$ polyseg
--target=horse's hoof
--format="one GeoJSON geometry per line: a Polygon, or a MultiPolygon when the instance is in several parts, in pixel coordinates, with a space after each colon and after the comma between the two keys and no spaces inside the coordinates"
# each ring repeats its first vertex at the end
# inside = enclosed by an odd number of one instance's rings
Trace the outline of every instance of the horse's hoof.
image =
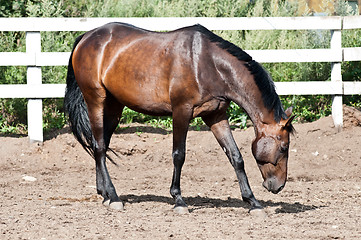
{"type": "Polygon", "coordinates": [[[267,216],[266,211],[265,213],[264,209],[258,208],[254,208],[256,209],[252,209],[249,211],[250,215],[260,218],[266,218],[267,216]]]}
{"type": "Polygon", "coordinates": [[[110,199],[103,201],[102,205],[103,203],[103,206],[108,207],[109,207],[110,203],[110,199]]]}
{"type": "Polygon", "coordinates": [[[189,213],[188,207],[178,206],[179,207],[174,207],[173,210],[175,213],[180,214],[185,214],[189,213]]]}
{"type": "Polygon", "coordinates": [[[109,208],[115,210],[120,210],[120,211],[124,210],[124,206],[122,202],[112,202],[109,204],[109,208]]]}

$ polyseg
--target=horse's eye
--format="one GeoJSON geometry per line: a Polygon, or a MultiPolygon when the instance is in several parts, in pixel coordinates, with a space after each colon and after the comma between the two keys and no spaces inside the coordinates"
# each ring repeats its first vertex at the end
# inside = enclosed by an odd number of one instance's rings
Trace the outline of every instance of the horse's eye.
{"type": "Polygon", "coordinates": [[[281,146],[280,148],[280,152],[283,153],[287,152],[289,147],[287,146],[281,146]]]}

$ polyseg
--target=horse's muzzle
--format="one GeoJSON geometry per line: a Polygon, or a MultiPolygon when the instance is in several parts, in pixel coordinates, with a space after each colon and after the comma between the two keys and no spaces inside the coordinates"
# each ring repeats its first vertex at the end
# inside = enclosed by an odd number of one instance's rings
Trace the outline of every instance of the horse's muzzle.
{"type": "Polygon", "coordinates": [[[281,183],[275,178],[268,178],[263,182],[263,186],[270,192],[274,193],[275,194],[279,193],[284,187],[285,185],[285,183],[281,183]]]}

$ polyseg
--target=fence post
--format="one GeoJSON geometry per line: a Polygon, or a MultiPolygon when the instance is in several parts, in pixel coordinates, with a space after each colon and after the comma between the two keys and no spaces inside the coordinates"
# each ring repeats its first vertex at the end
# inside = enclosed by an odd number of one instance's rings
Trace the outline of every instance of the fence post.
{"type": "MultiPolygon", "coordinates": [[[[43,130],[42,107],[42,99],[28,99],[27,113],[28,125],[28,134],[30,143],[35,142],[43,142],[43,130]]],[[[42,84],[42,76],[41,67],[36,66],[36,54],[41,52],[41,36],[40,32],[26,32],[26,52],[33,55],[35,59],[35,66],[27,66],[27,84],[42,84]]]]}
{"type": "MultiPolygon", "coordinates": [[[[332,101],[332,116],[335,127],[338,131],[341,131],[343,126],[343,107],[342,96],[341,94],[339,95],[334,95],[332,101]]],[[[331,63],[331,81],[334,82],[341,82],[342,85],[342,83],[341,62],[335,62],[331,63]]],[[[341,30],[331,30],[331,43],[330,45],[331,49],[340,49],[342,48],[341,39],[341,30]]]]}

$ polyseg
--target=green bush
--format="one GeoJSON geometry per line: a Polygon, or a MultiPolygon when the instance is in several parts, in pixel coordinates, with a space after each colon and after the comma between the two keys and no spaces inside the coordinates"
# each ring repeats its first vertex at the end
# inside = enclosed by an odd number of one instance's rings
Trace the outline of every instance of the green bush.
{"type": "MultiPolygon", "coordinates": [[[[0,17],[276,17],[309,15],[309,11],[300,12],[297,3],[304,4],[300,1],[258,0],[254,1],[224,0],[104,0],[97,1],[85,0],[62,0],[58,1],[46,0],[19,0],[15,1],[0,0],[0,17]]],[[[329,48],[330,36],[329,31],[310,31],[306,30],[294,31],[280,30],[278,31],[215,31],[219,35],[244,49],[274,49],[329,48]]],[[[275,81],[330,81],[330,63],[268,63],[263,65],[270,73],[275,81]]],[[[285,108],[292,105],[298,121],[312,121],[331,113],[331,96],[280,96],[285,108]]],[[[0,99],[0,132],[11,132],[26,133],[26,99],[0,99]]],[[[41,39],[43,52],[61,52],[71,51],[72,45],[79,32],[42,32],[41,39]]],[[[63,127],[66,122],[63,110],[62,99],[46,99],[44,103],[44,127],[46,131],[63,127]]],[[[0,52],[6,52],[25,51],[25,32],[0,32],[0,52]]],[[[0,67],[0,84],[26,84],[26,67],[0,67]]],[[[145,122],[158,126],[171,128],[171,118],[154,118],[134,112],[126,107],[123,114],[121,121],[126,122],[140,121],[145,122]]],[[[66,73],[66,67],[42,67],[42,73],[43,83],[65,83],[66,73]]],[[[361,62],[344,62],[342,66],[343,79],[347,81],[361,81],[361,62]]],[[[361,47],[361,30],[343,30],[342,41],[343,47],[361,47]]],[[[231,104],[228,113],[231,123],[236,126],[246,127],[247,116],[236,104],[231,104]]],[[[354,13],[345,0],[339,0],[336,6],[336,14],[341,15],[350,15],[354,13]]],[[[345,96],[344,103],[357,107],[361,107],[360,96],[345,96]]],[[[199,118],[192,121],[192,126],[198,126],[203,123],[199,118]]]]}

